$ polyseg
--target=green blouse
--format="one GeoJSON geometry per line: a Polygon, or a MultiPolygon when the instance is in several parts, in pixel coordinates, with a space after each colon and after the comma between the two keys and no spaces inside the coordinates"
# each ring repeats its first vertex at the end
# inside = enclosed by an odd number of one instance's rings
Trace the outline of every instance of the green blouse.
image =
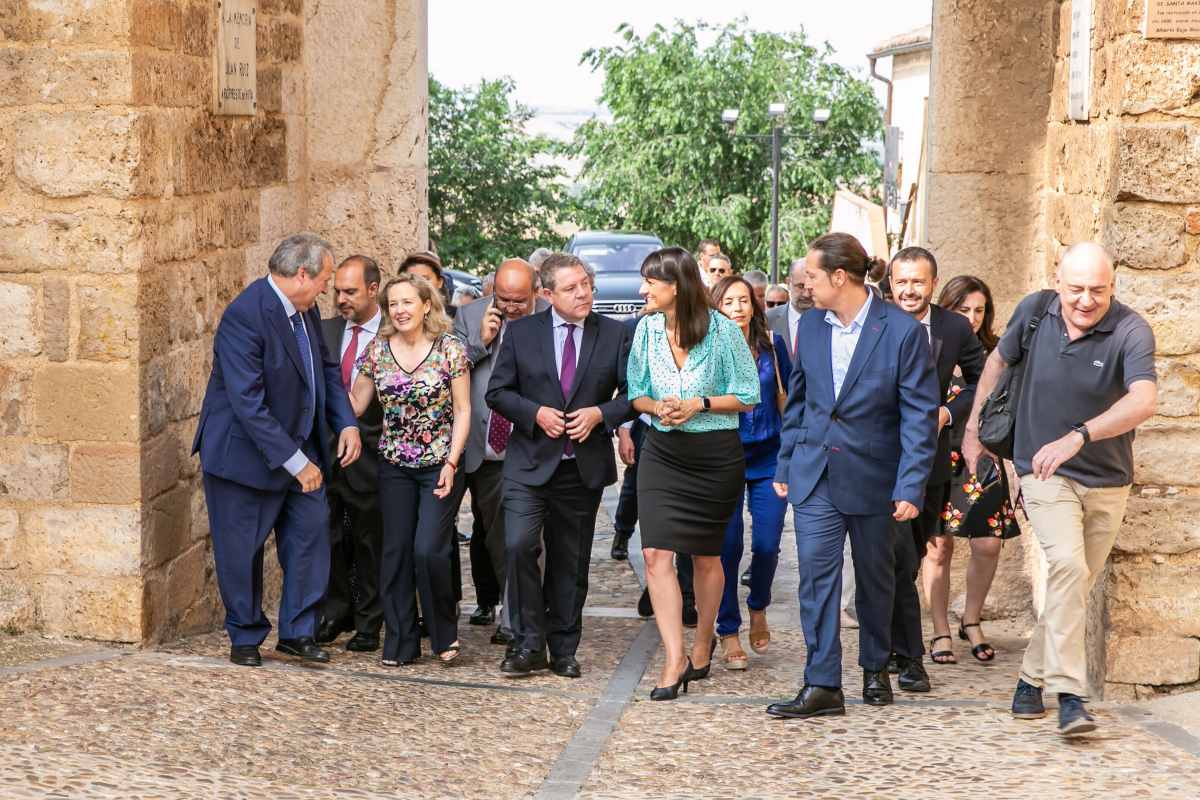
{"type": "MultiPolygon", "coordinates": [[[[665,319],[663,313],[651,313],[638,322],[628,361],[627,380],[629,401],[645,396],[657,401],[670,395],[682,399],[733,395],[746,406],[760,403],[759,377],[756,364],[739,326],[717,311],[710,311],[709,331],[703,341],[689,351],[682,369],[677,368],[665,328],[665,319]]],[[[701,411],[677,429],[687,432],[703,432],[739,428],[738,413],[719,413],[701,411]]],[[[655,418],[652,423],[658,430],[667,431],[672,429],[655,418]]]]}

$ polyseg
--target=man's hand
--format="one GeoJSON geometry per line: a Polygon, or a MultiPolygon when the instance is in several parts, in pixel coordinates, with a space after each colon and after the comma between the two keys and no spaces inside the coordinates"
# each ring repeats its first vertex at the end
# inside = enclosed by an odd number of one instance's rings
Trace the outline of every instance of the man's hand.
{"type": "Polygon", "coordinates": [[[362,450],[362,445],[360,433],[357,427],[347,427],[340,432],[337,453],[340,466],[347,467],[360,457],[362,450]]]}
{"type": "Polygon", "coordinates": [[[916,506],[906,501],[895,501],[895,510],[893,516],[894,519],[899,522],[909,521],[917,517],[919,512],[916,506]]]}
{"type": "Polygon", "coordinates": [[[631,466],[635,463],[636,457],[636,448],[630,430],[624,427],[620,427],[617,432],[618,442],[618,455],[622,462],[627,466],[631,466]]]}
{"type": "Polygon", "coordinates": [[[566,413],[567,420],[566,431],[569,437],[573,440],[581,443],[586,440],[594,428],[603,422],[603,415],[598,407],[593,406],[566,413]]]}
{"type": "Polygon", "coordinates": [[[978,475],[978,465],[981,458],[986,456],[998,464],[1000,460],[998,459],[984,447],[979,439],[977,430],[968,425],[964,433],[962,445],[962,454],[967,466],[970,475],[978,475]]]}
{"type": "Polygon", "coordinates": [[[546,406],[539,407],[536,417],[536,421],[538,425],[549,438],[554,439],[561,437],[565,430],[563,412],[546,406]]]}
{"type": "Polygon", "coordinates": [[[503,318],[500,309],[493,304],[486,311],[481,321],[480,334],[481,340],[484,346],[488,347],[498,334],[502,325],[503,318]]]}
{"type": "Polygon", "coordinates": [[[321,487],[323,480],[321,471],[310,461],[304,467],[295,477],[300,484],[303,492],[308,493],[315,491],[321,487]]]}
{"type": "Polygon", "coordinates": [[[777,496],[783,499],[786,499],[788,494],[788,484],[784,483],[775,482],[772,484],[777,496]]]}
{"type": "Polygon", "coordinates": [[[951,423],[951,415],[949,409],[945,406],[940,406],[938,412],[938,427],[937,431],[939,437],[944,428],[951,423]]]}
{"type": "Polygon", "coordinates": [[[1076,455],[1084,444],[1083,435],[1077,432],[1072,431],[1066,435],[1043,446],[1033,457],[1031,461],[1032,474],[1039,480],[1046,480],[1053,476],[1058,467],[1076,455]]]}

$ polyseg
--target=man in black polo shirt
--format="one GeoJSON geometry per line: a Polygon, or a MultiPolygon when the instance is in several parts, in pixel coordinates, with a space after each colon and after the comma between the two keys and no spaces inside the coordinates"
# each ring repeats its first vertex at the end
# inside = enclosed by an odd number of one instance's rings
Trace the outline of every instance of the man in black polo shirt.
{"type": "Polygon", "coordinates": [[[1113,298],[1115,268],[1111,256],[1096,243],[1080,243],[1065,252],[1056,277],[1058,296],[1050,301],[1023,357],[1020,339],[1035,313],[1041,292],[1020,302],[999,344],[986,363],[963,439],[963,453],[971,472],[985,452],[978,438],[979,411],[1006,366],[1028,358],[1018,403],[1013,456],[1029,516],[1048,563],[1044,607],[1027,648],[1013,702],[1013,716],[1026,719],[1044,716],[1043,689],[1059,693],[1059,732],[1069,737],[1096,729],[1083,704],[1087,694],[1087,667],[1084,637],[1087,595],[1104,566],[1122,521],[1133,474],[1132,444],[1136,427],[1154,414],[1157,399],[1153,333],[1143,317],[1113,298]]]}

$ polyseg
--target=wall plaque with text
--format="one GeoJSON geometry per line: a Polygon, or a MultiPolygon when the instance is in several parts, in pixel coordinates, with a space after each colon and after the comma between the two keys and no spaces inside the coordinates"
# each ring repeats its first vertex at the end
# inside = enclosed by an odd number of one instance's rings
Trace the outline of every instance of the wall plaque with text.
{"type": "Polygon", "coordinates": [[[1074,121],[1088,121],[1090,114],[1090,94],[1092,74],[1091,64],[1092,20],[1092,0],[1071,0],[1071,21],[1068,88],[1069,116],[1074,121]]]}
{"type": "Polygon", "coordinates": [[[257,13],[257,0],[216,0],[217,23],[214,53],[215,78],[214,85],[214,113],[222,115],[255,115],[257,108],[256,35],[257,13]]]}
{"type": "Polygon", "coordinates": [[[1144,19],[1144,34],[1146,38],[1191,39],[1200,39],[1200,0],[1146,0],[1146,11],[1144,19]]]}

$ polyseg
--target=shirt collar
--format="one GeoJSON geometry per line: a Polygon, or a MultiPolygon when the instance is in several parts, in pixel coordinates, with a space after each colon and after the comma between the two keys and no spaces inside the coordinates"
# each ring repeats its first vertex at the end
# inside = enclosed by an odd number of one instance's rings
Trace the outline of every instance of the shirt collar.
{"type": "Polygon", "coordinates": [[[873,293],[868,291],[866,300],[849,325],[843,325],[835,312],[831,309],[826,311],[825,320],[836,328],[851,331],[862,328],[873,300],[873,293]]]}
{"type": "Polygon", "coordinates": [[[283,307],[286,316],[289,320],[297,311],[294,305],[273,280],[273,276],[269,275],[267,277],[268,284],[277,296],[283,307]]]}
{"type": "MultiPolygon", "coordinates": [[[[382,310],[377,308],[375,315],[366,322],[361,324],[362,329],[376,336],[381,322],[382,310]]],[[[349,326],[352,327],[358,323],[349,322],[349,326]]]]}
{"type": "Polygon", "coordinates": [[[789,299],[787,306],[787,316],[789,327],[794,327],[798,321],[803,312],[796,310],[789,299]]]}
{"type": "Polygon", "coordinates": [[[919,322],[927,327],[931,327],[932,313],[932,304],[928,306],[924,315],[919,321],[919,322]]]}
{"type": "Polygon", "coordinates": [[[554,328],[570,324],[574,324],[577,328],[582,329],[584,323],[570,323],[564,318],[560,316],[555,308],[551,306],[552,323],[554,328]]]}

